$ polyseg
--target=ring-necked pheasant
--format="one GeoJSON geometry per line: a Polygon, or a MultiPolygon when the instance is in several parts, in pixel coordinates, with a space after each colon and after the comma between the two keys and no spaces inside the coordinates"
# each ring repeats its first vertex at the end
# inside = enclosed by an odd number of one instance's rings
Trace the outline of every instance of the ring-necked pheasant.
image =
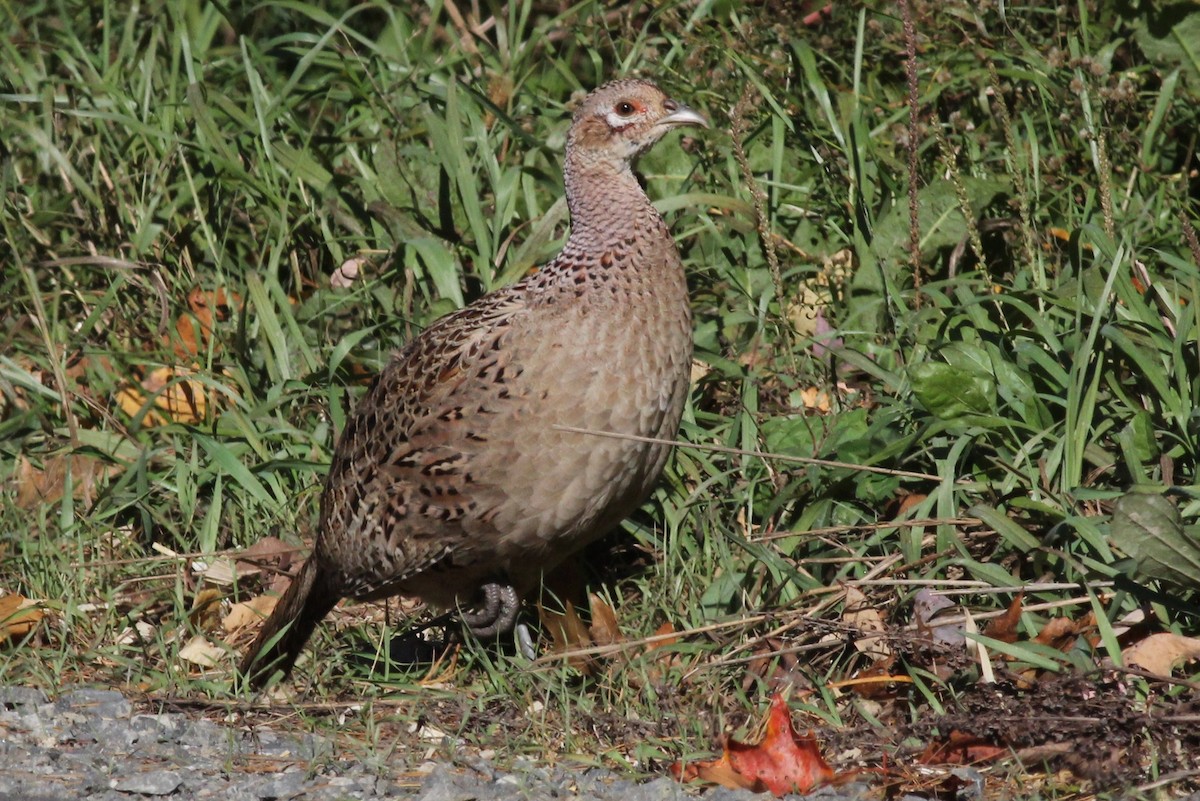
{"type": "Polygon", "coordinates": [[[324,489],[315,548],[265,623],[239,668],[255,687],[277,670],[288,672],[319,621],[344,597],[367,600],[405,593],[442,607],[476,605],[460,616],[472,632],[483,638],[512,628],[522,595],[536,588],[543,573],[611,529],[644,500],[661,474],[669,448],[661,444],[564,430],[572,428],[661,439],[676,437],[689,380],[693,332],[685,276],[673,239],[631,170],[636,158],[676,126],[708,126],[701,114],[669,98],[648,80],[617,80],[589,93],[575,112],[566,143],[564,174],[572,230],[561,254],[533,274],[436,321],[394,356],[355,410],[337,444],[324,489]]]}

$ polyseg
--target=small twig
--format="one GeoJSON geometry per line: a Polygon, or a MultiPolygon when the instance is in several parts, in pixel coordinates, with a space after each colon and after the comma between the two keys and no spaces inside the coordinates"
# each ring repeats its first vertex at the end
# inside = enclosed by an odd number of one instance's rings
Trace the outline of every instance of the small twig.
{"type": "Polygon", "coordinates": [[[874,531],[892,528],[926,527],[938,525],[975,526],[983,524],[980,519],[972,517],[958,517],[956,518],[928,518],[898,519],[881,522],[819,528],[802,531],[773,532],[757,536],[751,541],[764,542],[794,536],[820,536],[832,534],[847,534],[865,531],[874,531]]]}
{"type": "Polygon", "coordinates": [[[705,452],[720,453],[793,463],[848,469],[861,472],[866,472],[940,482],[942,478],[936,475],[856,464],[823,459],[788,455],[708,444],[690,443],[680,441],[555,424],[551,428],[561,431],[668,446],[705,452]]]}
{"type": "MultiPolygon", "coordinates": [[[[1147,793],[1152,790],[1186,779],[1200,776],[1200,770],[1194,769],[1185,769],[1163,775],[1153,781],[1132,788],[1135,793],[1147,793]]],[[[1155,717],[1156,722],[1185,722],[1189,723],[1200,722],[1200,715],[1185,715],[1181,716],[1175,716],[1155,717]]]]}
{"type": "MultiPolygon", "coordinates": [[[[1111,581],[1100,581],[1081,584],[1076,582],[1049,582],[1007,586],[992,586],[976,580],[935,580],[913,579],[895,579],[869,582],[857,581],[846,581],[845,583],[860,586],[876,585],[883,586],[891,585],[904,586],[943,586],[956,588],[941,590],[936,594],[944,596],[971,594],[981,595],[1023,592],[1043,592],[1085,588],[1096,589],[1111,589],[1115,583],[1111,581]]],[[[1032,606],[1022,606],[1022,610],[1030,610],[1032,606]]]]}
{"type": "Polygon", "coordinates": [[[622,652],[641,648],[647,645],[672,641],[691,636],[734,628],[752,626],[781,616],[777,614],[761,613],[733,620],[714,623],[688,629],[653,635],[639,639],[556,652],[540,656],[529,665],[533,669],[551,662],[560,662],[578,657],[605,656],[618,654],[622,652]]]}

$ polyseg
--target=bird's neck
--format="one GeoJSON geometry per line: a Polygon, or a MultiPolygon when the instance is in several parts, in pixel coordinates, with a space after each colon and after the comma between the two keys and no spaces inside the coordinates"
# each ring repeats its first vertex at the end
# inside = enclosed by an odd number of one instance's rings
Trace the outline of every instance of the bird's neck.
{"type": "Polygon", "coordinates": [[[565,189],[571,220],[571,238],[599,236],[607,241],[620,240],[635,230],[647,231],[659,229],[666,233],[659,216],[627,163],[590,162],[577,158],[569,158],[565,166],[565,189]]]}

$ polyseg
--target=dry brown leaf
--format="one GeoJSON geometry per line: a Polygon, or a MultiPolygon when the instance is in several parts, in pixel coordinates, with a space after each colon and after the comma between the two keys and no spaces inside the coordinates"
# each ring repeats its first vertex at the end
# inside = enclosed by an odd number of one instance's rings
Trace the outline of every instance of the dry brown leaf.
{"type": "Polygon", "coordinates": [[[222,663],[225,657],[225,651],[221,648],[208,641],[205,637],[197,635],[188,641],[179,651],[179,658],[184,661],[204,667],[214,667],[222,663]]]}
{"type": "Polygon", "coordinates": [[[1007,643],[1015,643],[1018,638],[1017,628],[1021,619],[1023,593],[1018,593],[1002,616],[991,619],[983,632],[983,635],[995,640],[1007,643]]]}
{"type": "Polygon", "coordinates": [[[1170,676],[1175,668],[1186,662],[1200,658],[1200,639],[1187,637],[1170,633],[1156,633],[1123,650],[1122,656],[1126,665],[1136,665],[1149,672],[1159,676],[1170,676]]]}
{"type": "Polygon", "coordinates": [[[15,501],[19,508],[26,509],[58,502],[63,497],[68,469],[72,479],[73,497],[78,498],[92,496],[97,485],[120,472],[120,467],[85,454],[47,456],[41,459],[41,466],[36,466],[24,455],[18,456],[14,478],[17,489],[15,501]]]}
{"type": "Polygon", "coordinates": [[[614,611],[610,605],[594,593],[588,593],[588,597],[591,616],[591,623],[589,630],[592,642],[597,645],[612,645],[623,641],[624,637],[621,633],[614,611]]]}
{"type": "Polygon", "coordinates": [[[1002,743],[998,744],[988,738],[963,732],[955,729],[945,736],[930,743],[922,754],[917,757],[918,764],[926,765],[943,764],[971,765],[980,764],[1004,757],[1012,753],[1011,749],[1002,743]]]}
{"type": "Polygon", "coordinates": [[[221,590],[213,588],[204,588],[197,593],[188,614],[189,623],[196,629],[203,631],[211,631],[216,629],[220,623],[220,606],[224,596],[221,590]]]}
{"type": "Polygon", "coordinates": [[[137,385],[128,385],[117,391],[116,399],[119,406],[130,418],[135,417],[150,403],[150,408],[141,419],[142,427],[156,427],[172,422],[196,424],[206,421],[210,404],[209,391],[199,380],[189,377],[195,374],[185,368],[163,366],[153,370],[137,385]]]}
{"type": "Polygon", "coordinates": [[[798,391],[796,398],[804,409],[821,413],[829,413],[832,409],[833,404],[831,395],[827,390],[816,386],[804,388],[798,391]]]}
{"type": "Polygon", "coordinates": [[[1034,642],[1065,652],[1069,651],[1073,646],[1081,629],[1080,624],[1065,617],[1051,618],[1034,639],[1034,642]]]}
{"type": "Polygon", "coordinates": [[[910,510],[926,500],[928,496],[924,493],[908,493],[900,496],[895,513],[895,517],[901,517],[910,510]]]}
{"type": "Polygon", "coordinates": [[[266,572],[268,578],[262,582],[264,587],[282,594],[290,582],[289,569],[294,557],[301,549],[273,536],[265,536],[239,554],[234,571],[234,581],[241,587],[243,581],[266,572]]]}
{"type": "Polygon", "coordinates": [[[657,639],[647,645],[647,652],[657,649],[675,645],[680,641],[678,636],[667,637],[664,635],[673,634],[676,630],[673,624],[668,621],[660,625],[654,632],[653,638],[664,637],[661,640],[657,639]]]}
{"type": "MultiPolygon", "coordinates": [[[[539,601],[537,605],[538,614],[544,629],[550,633],[552,641],[552,651],[559,653],[568,652],[587,647],[591,644],[588,629],[580,617],[573,603],[566,603],[563,611],[547,609],[539,601]]],[[[572,655],[567,662],[585,675],[591,675],[596,666],[596,660],[588,655],[572,655]]]]}
{"type": "Polygon", "coordinates": [[[40,602],[26,598],[18,593],[10,593],[0,598],[0,644],[18,640],[28,635],[45,616],[45,611],[39,607],[40,602]]]}
{"type": "Polygon", "coordinates": [[[885,634],[887,629],[881,613],[872,606],[864,594],[855,587],[847,586],[844,590],[844,609],[842,617],[844,623],[858,632],[854,645],[857,650],[877,661],[888,659],[891,655],[891,649],[881,636],[872,636],[871,632],[885,634]]]}
{"type": "Polygon", "coordinates": [[[263,594],[245,602],[236,603],[232,605],[229,612],[220,623],[227,634],[231,634],[249,626],[255,626],[262,622],[274,609],[279,599],[279,595],[269,594],[263,594]]]}

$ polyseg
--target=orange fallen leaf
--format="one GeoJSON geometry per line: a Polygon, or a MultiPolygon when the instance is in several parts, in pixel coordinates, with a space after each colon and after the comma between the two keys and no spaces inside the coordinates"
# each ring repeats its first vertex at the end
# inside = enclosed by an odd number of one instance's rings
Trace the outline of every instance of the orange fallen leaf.
{"type": "Polygon", "coordinates": [[[223,629],[228,634],[250,626],[255,626],[261,623],[273,610],[279,599],[279,595],[270,595],[262,594],[248,601],[236,603],[231,606],[229,612],[223,619],[221,623],[223,629]]]}
{"type": "Polygon", "coordinates": [[[757,744],[748,744],[726,737],[722,756],[716,760],[692,763],[685,766],[677,763],[670,768],[671,774],[680,781],[702,780],[718,783],[725,787],[749,789],[756,792],[768,791],[777,796],[793,793],[804,793],[835,778],[834,772],[824,760],[811,734],[799,735],[795,730],[787,703],[779,693],[772,696],[764,738],[757,744]]]}
{"type": "Polygon", "coordinates": [[[207,354],[214,331],[214,323],[226,321],[240,310],[243,304],[239,294],[220,288],[208,290],[197,287],[192,289],[187,298],[190,314],[180,315],[176,322],[177,339],[174,345],[176,355],[182,358],[190,357],[194,358],[207,354]]]}
{"type": "Polygon", "coordinates": [[[151,371],[139,384],[124,387],[117,392],[116,399],[118,404],[127,415],[136,418],[145,406],[150,406],[141,419],[141,424],[146,427],[156,427],[172,421],[188,424],[197,424],[205,421],[208,410],[208,390],[202,382],[189,376],[193,374],[184,368],[160,367],[151,371]]]}
{"type": "Polygon", "coordinates": [[[1090,613],[1080,621],[1075,621],[1065,617],[1058,617],[1048,620],[1042,629],[1034,639],[1036,643],[1067,652],[1073,647],[1081,631],[1085,630],[1094,626],[1094,616],[1090,613]]]}
{"type": "Polygon", "coordinates": [[[763,788],[757,788],[755,779],[740,774],[731,764],[727,749],[719,759],[685,764],[679,761],[669,766],[668,771],[678,782],[702,781],[733,789],[743,789],[761,792],[763,788]]]}
{"type": "Polygon", "coordinates": [[[828,391],[819,387],[813,386],[799,390],[798,394],[798,400],[805,409],[822,413],[829,413],[832,409],[832,399],[828,391]]]}
{"type": "Polygon", "coordinates": [[[591,623],[588,629],[591,641],[597,645],[611,645],[619,643],[625,639],[621,632],[617,621],[615,612],[610,605],[594,593],[588,593],[588,598],[591,617],[591,623]]]}
{"type": "Polygon", "coordinates": [[[38,606],[38,602],[26,598],[18,593],[11,593],[0,598],[0,645],[10,640],[15,641],[29,634],[45,615],[44,611],[38,606]]]}
{"type": "Polygon", "coordinates": [[[990,621],[983,633],[987,637],[1006,643],[1015,643],[1018,638],[1017,626],[1021,620],[1023,593],[1018,593],[1003,615],[990,621]]]}

